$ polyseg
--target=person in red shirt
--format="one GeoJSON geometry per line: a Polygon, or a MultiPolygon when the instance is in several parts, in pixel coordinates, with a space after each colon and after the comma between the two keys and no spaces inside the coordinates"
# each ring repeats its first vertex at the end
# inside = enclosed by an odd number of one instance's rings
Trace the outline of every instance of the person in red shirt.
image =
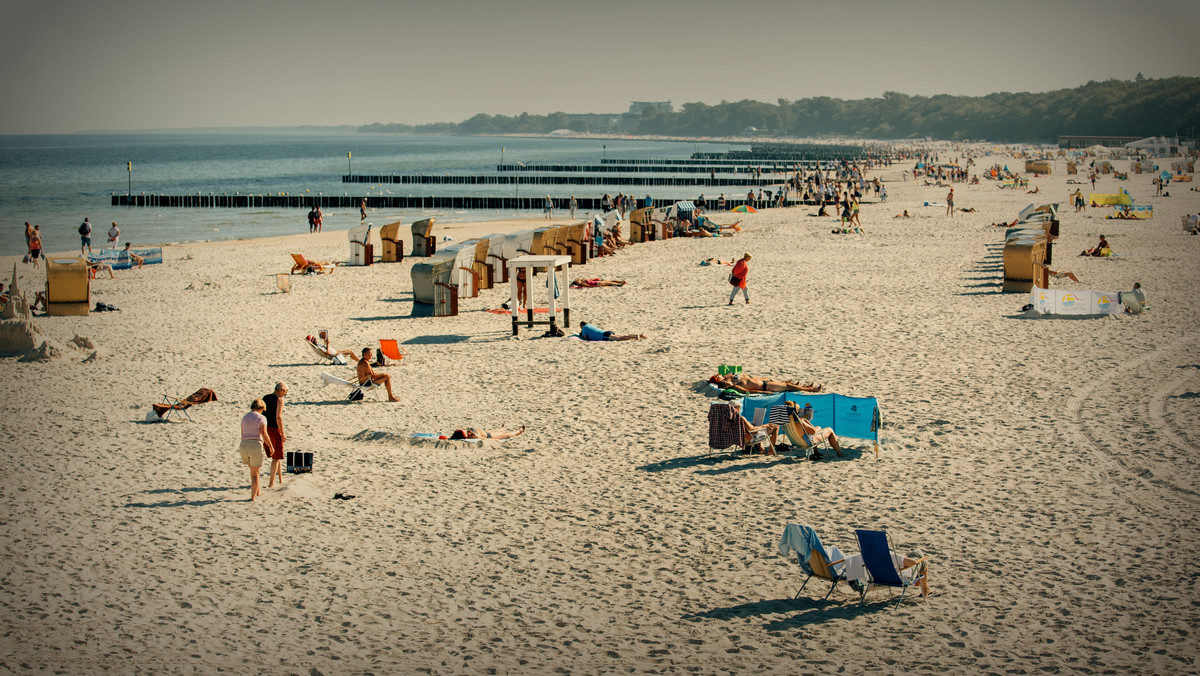
{"type": "Polygon", "coordinates": [[[734,265],[730,279],[730,283],[733,287],[728,304],[732,305],[738,291],[741,290],[745,300],[746,304],[750,303],[747,287],[748,264],[751,259],[751,254],[745,253],[743,257],[734,265]]]}

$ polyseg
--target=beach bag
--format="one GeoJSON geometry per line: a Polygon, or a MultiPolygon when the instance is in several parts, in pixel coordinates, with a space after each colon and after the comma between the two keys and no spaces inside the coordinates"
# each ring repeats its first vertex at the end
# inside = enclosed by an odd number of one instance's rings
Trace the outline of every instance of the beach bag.
{"type": "Polygon", "coordinates": [[[361,388],[357,388],[348,395],[348,401],[359,401],[364,398],[364,394],[361,388]]]}
{"type": "Polygon", "coordinates": [[[740,279],[734,275],[731,274],[729,277],[729,284],[733,286],[739,286],[740,283],[740,279]]]}

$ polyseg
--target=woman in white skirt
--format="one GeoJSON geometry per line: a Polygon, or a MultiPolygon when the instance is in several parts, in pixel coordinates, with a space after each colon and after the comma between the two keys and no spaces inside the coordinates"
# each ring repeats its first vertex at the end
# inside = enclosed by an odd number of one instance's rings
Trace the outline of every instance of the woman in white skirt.
{"type": "Polygon", "coordinates": [[[251,405],[251,410],[241,419],[241,441],[238,449],[243,462],[250,468],[251,484],[251,502],[255,500],[261,493],[259,471],[264,461],[264,451],[269,455],[272,447],[267,431],[267,422],[263,413],[266,404],[260,399],[255,399],[251,405]]]}

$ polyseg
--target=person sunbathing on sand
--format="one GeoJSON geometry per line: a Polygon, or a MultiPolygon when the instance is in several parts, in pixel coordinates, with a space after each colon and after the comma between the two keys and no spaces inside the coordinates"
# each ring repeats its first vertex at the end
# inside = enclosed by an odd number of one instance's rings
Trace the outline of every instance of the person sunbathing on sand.
{"type": "Polygon", "coordinates": [[[912,218],[912,217],[906,209],[900,214],[898,214],[893,217],[895,218],[912,218]]]}
{"type": "Polygon", "coordinates": [[[840,458],[842,454],[839,441],[832,428],[817,428],[811,424],[812,411],[811,407],[800,408],[798,402],[789,401],[785,402],[789,409],[789,414],[799,425],[804,435],[808,437],[810,446],[814,447],[822,441],[827,441],[840,458]]]}
{"type": "Polygon", "coordinates": [[[743,373],[733,375],[715,375],[709,378],[710,382],[723,389],[731,389],[748,394],[788,392],[803,392],[816,393],[822,391],[822,385],[813,383],[801,384],[798,380],[792,381],[783,381],[751,377],[743,373]]]}
{"type": "Polygon", "coordinates": [[[582,339],[586,341],[616,341],[639,340],[647,339],[645,334],[636,334],[618,335],[611,331],[605,331],[591,324],[581,321],[579,334],[582,339]]]}
{"type": "Polygon", "coordinates": [[[767,455],[777,455],[776,444],[779,429],[778,425],[771,423],[756,426],[751,424],[744,416],[739,415],[741,421],[743,433],[743,443],[747,448],[742,452],[749,452],[749,447],[753,439],[755,434],[761,430],[766,430],[768,434],[769,448],[765,453],[767,455]]]}
{"type": "Polygon", "coordinates": [[[388,401],[393,402],[401,401],[393,395],[392,383],[390,375],[375,371],[370,364],[371,354],[371,347],[364,347],[362,350],[362,356],[358,359],[356,369],[359,386],[376,386],[380,384],[384,385],[388,394],[388,401]]]}
{"type": "Polygon", "coordinates": [[[1047,265],[1043,263],[1041,266],[1050,276],[1056,279],[1068,278],[1073,281],[1079,283],[1080,281],[1072,271],[1057,271],[1052,269],[1047,265]]]}
{"type": "Polygon", "coordinates": [[[606,280],[599,278],[577,278],[570,283],[574,287],[594,287],[625,286],[626,280],[606,280]]]}
{"type": "Polygon", "coordinates": [[[127,242],[125,245],[124,252],[128,254],[132,264],[136,265],[140,269],[143,267],[145,258],[131,251],[131,243],[127,242]]]}
{"type": "Polygon", "coordinates": [[[351,350],[334,350],[330,347],[327,334],[322,330],[324,346],[322,347],[314,336],[305,336],[307,340],[323,352],[327,358],[332,359],[338,355],[344,355],[351,360],[357,360],[356,354],[351,350]]]}
{"type": "Polygon", "coordinates": [[[505,430],[506,425],[502,425],[500,429],[492,430],[474,428],[456,429],[448,438],[452,440],[461,439],[492,439],[503,440],[512,438],[518,436],[524,432],[527,427],[523,426],[516,432],[509,432],[505,430]]]}

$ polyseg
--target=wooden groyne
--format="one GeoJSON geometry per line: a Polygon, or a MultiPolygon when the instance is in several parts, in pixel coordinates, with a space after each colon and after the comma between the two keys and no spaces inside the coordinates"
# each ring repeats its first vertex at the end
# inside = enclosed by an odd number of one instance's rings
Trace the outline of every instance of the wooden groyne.
{"type": "Polygon", "coordinates": [[[783,170],[791,170],[795,165],[806,169],[827,168],[833,168],[836,163],[813,160],[762,160],[751,162],[744,159],[732,159],[715,157],[710,159],[698,159],[694,158],[686,159],[629,159],[609,158],[601,159],[601,164],[644,165],[685,166],[712,166],[717,167],[724,166],[745,167],[751,164],[756,168],[761,166],[762,168],[773,167],[783,170]]]}
{"type": "MultiPolygon", "coordinates": [[[[251,209],[294,208],[310,209],[315,206],[326,208],[355,209],[360,206],[364,196],[262,195],[114,195],[111,199],[112,206],[167,208],[228,208],[251,209]]],[[[545,196],[523,197],[469,196],[367,196],[366,201],[369,209],[417,209],[541,211],[545,204],[545,196]]],[[[600,212],[603,206],[601,198],[577,197],[577,212],[600,212]]],[[[569,197],[553,197],[556,210],[563,210],[568,207],[569,197]]],[[[743,197],[726,199],[726,209],[732,209],[746,203],[743,197]]],[[[789,199],[784,206],[815,205],[819,202],[789,199]]],[[[776,207],[774,199],[769,203],[765,201],[750,204],[759,209],[776,207]]],[[[716,195],[706,200],[708,208],[716,208],[716,195]]],[[[660,200],[656,203],[672,203],[677,200],[660,200]]]]}
{"type": "MultiPolygon", "coordinates": [[[[718,165],[701,164],[691,165],[629,164],[575,165],[524,164],[498,164],[496,170],[500,172],[558,172],[569,173],[573,172],[584,173],[663,173],[684,174],[737,173],[745,174],[754,172],[759,166],[750,167],[745,162],[737,165],[732,164],[718,165]]],[[[789,170],[781,168],[762,166],[764,173],[784,173],[789,170]]]]}
{"type": "Polygon", "coordinates": [[[759,179],[718,176],[714,178],[704,177],[583,176],[465,175],[363,175],[342,175],[342,183],[430,185],[562,185],[597,186],[682,187],[747,187],[754,188],[767,187],[779,181],[766,181],[759,179]]]}

